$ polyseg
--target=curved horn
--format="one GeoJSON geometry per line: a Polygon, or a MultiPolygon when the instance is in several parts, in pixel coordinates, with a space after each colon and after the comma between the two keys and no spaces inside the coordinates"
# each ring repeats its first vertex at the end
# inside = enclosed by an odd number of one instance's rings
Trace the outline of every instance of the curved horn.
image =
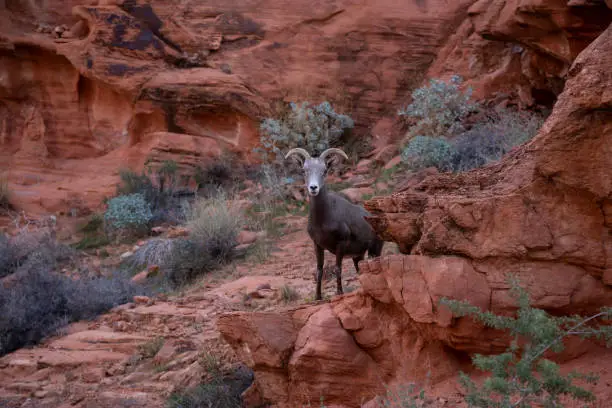
{"type": "Polygon", "coordinates": [[[303,157],[304,161],[312,157],[310,155],[305,149],[301,148],[293,148],[286,153],[285,158],[286,159],[290,156],[294,154],[297,154],[303,157]]]}
{"type": "Polygon", "coordinates": [[[338,148],[329,148],[320,154],[319,159],[323,160],[330,154],[336,153],[343,157],[344,159],[349,160],[349,158],[346,153],[342,150],[338,148]]]}

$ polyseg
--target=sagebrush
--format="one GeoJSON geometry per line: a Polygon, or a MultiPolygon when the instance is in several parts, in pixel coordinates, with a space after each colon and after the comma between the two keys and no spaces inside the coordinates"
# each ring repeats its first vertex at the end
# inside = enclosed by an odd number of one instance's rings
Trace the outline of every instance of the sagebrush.
{"type": "Polygon", "coordinates": [[[282,163],[285,154],[290,148],[299,147],[305,148],[311,155],[316,156],[329,147],[336,146],[346,131],[354,127],[354,121],[348,116],[335,112],[330,103],[326,101],[314,106],[308,102],[296,103],[292,102],[288,114],[282,119],[267,118],[260,124],[261,133],[260,146],[255,149],[266,163],[282,163]]]}
{"type": "Polygon", "coordinates": [[[146,232],[152,217],[152,213],[148,203],[143,195],[139,193],[123,195],[113,198],[108,202],[108,207],[104,215],[104,219],[108,226],[114,231],[132,231],[138,233],[146,232]]]}
{"type": "Polygon", "coordinates": [[[431,79],[428,85],[415,89],[412,94],[412,102],[404,108],[398,111],[398,116],[406,118],[411,126],[406,136],[408,141],[417,136],[434,137],[450,136],[463,130],[463,120],[472,112],[478,109],[479,105],[471,100],[471,87],[463,91],[459,88],[463,81],[460,76],[455,75],[447,82],[437,79],[431,79]]]}

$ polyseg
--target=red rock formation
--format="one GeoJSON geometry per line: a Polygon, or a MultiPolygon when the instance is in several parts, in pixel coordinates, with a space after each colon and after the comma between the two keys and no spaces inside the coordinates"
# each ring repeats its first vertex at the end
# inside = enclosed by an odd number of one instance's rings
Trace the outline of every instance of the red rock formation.
{"type": "MultiPolygon", "coordinates": [[[[465,369],[466,353],[499,351],[506,343],[504,336],[463,318],[455,319],[438,301],[443,297],[467,300],[481,308],[499,313],[510,313],[514,306],[504,274],[516,274],[530,294],[534,306],[556,313],[590,313],[602,306],[612,304],[612,111],[612,78],[608,68],[612,62],[612,25],[579,55],[569,71],[567,84],[551,115],[535,139],[508,156],[501,163],[464,174],[432,174],[407,191],[366,201],[366,207],[375,214],[371,222],[384,239],[398,243],[404,254],[363,262],[360,277],[362,291],[323,304],[279,314],[234,313],[219,318],[219,329],[240,357],[256,371],[256,388],[263,399],[286,407],[306,404],[325,396],[325,403],[354,408],[384,391],[384,385],[423,380],[428,373],[433,384],[456,375],[460,368],[465,369]]],[[[583,343],[563,356],[568,359],[597,346],[583,343]]],[[[603,372],[605,367],[592,368],[603,372]]]]}
{"type": "MultiPolygon", "coordinates": [[[[11,169],[10,179],[16,206],[39,212],[67,211],[67,194],[79,194],[88,206],[96,206],[116,181],[118,166],[140,167],[147,160],[175,159],[186,169],[225,148],[248,152],[257,140],[257,120],[269,113],[268,103],[275,98],[320,100],[327,99],[340,109],[350,110],[360,133],[367,131],[383,116],[395,117],[397,107],[402,104],[436,58],[429,74],[442,75],[456,71],[468,77],[484,97],[497,93],[516,94],[527,103],[555,96],[562,84],[563,73],[578,52],[608,24],[612,17],[602,4],[546,1],[535,2],[462,0],[454,2],[435,0],[409,2],[348,0],[316,3],[304,0],[249,2],[204,2],[121,0],[52,0],[39,7],[36,2],[6,2],[0,16],[0,171],[11,169]],[[33,103],[40,112],[45,127],[44,144],[48,154],[43,166],[14,160],[23,132],[23,103],[33,103]],[[519,52],[509,42],[519,43],[524,51],[519,52]]],[[[388,117],[383,125],[372,128],[381,145],[391,137],[388,117]]]]}

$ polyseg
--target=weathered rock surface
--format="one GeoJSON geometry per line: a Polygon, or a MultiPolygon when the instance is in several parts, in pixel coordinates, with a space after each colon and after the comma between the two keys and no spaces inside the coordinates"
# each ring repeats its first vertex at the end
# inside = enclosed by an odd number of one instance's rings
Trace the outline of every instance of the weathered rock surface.
{"type": "Polygon", "coordinates": [[[603,2],[577,2],[486,0],[392,2],[388,1],[335,1],[316,4],[304,0],[249,2],[118,1],[52,0],[41,6],[33,2],[3,2],[0,22],[0,171],[9,170],[14,205],[31,212],[71,212],[77,201],[81,207],[95,207],[113,188],[119,167],[141,168],[146,160],[152,163],[174,158],[184,170],[208,160],[225,148],[249,153],[257,138],[257,121],[268,113],[272,99],[331,100],[337,108],[351,111],[361,134],[373,126],[374,144],[383,145],[393,136],[389,121],[414,86],[418,85],[429,68],[429,75],[463,74],[477,89],[479,96],[517,97],[526,104],[551,102],[562,86],[564,73],[575,56],[608,25],[612,17],[603,2]],[[374,126],[381,117],[385,125],[374,126]]]}
{"type": "MultiPolygon", "coordinates": [[[[567,84],[553,111],[537,137],[498,164],[458,175],[432,173],[405,191],[365,202],[373,215],[371,222],[384,239],[398,243],[403,254],[362,262],[360,280],[362,291],[335,299],[329,303],[296,310],[281,315],[238,313],[221,316],[218,325],[223,336],[255,372],[255,388],[263,399],[289,407],[316,401],[324,394],[326,404],[356,408],[385,390],[384,386],[424,380],[428,375],[431,384],[454,377],[460,369],[468,370],[466,354],[498,352],[508,343],[503,334],[483,327],[466,318],[454,319],[438,301],[443,297],[467,300],[485,310],[508,314],[514,307],[505,278],[506,273],[516,274],[529,293],[534,306],[558,313],[591,313],[612,302],[612,239],[610,218],[612,193],[612,77],[608,68],[612,62],[612,25],[579,55],[569,71],[567,84]]],[[[589,350],[605,354],[592,343],[582,343],[560,358],[570,359],[589,350]]],[[[605,373],[602,365],[590,368],[605,373]]]]}

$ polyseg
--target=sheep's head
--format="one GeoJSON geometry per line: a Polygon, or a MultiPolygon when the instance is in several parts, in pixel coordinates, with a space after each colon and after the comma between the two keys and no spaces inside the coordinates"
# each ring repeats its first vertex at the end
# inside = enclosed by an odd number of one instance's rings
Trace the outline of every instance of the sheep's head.
{"type": "Polygon", "coordinates": [[[348,157],[345,152],[337,148],[330,148],[326,150],[318,157],[311,157],[309,153],[304,149],[300,148],[293,148],[286,154],[285,158],[295,155],[300,158],[304,173],[306,188],[310,196],[317,196],[324,186],[324,182],[326,174],[332,163],[331,159],[335,153],[336,154],[348,160],[348,157]]]}

